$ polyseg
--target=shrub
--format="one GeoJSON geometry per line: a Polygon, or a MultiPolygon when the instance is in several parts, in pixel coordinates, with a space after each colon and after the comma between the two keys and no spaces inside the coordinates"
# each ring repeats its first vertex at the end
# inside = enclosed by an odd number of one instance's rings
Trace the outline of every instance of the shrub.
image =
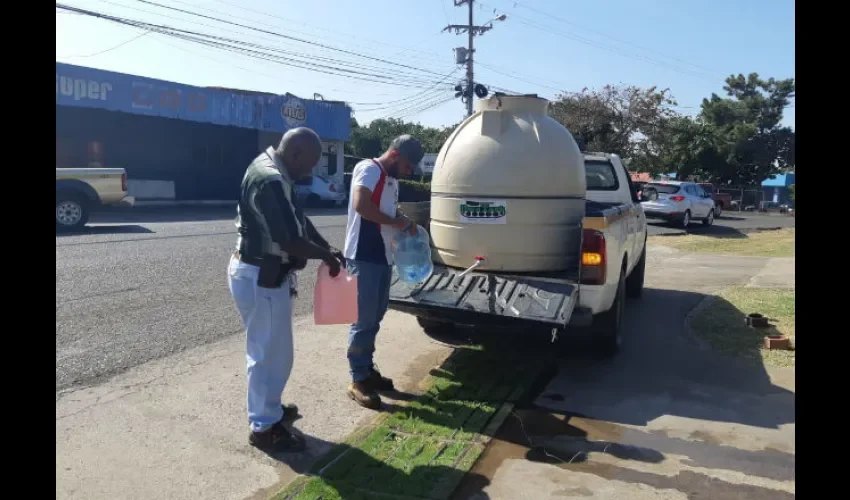
{"type": "Polygon", "coordinates": [[[423,182],[418,180],[400,179],[399,182],[399,202],[417,202],[430,201],[430,182],[423,182]]]}

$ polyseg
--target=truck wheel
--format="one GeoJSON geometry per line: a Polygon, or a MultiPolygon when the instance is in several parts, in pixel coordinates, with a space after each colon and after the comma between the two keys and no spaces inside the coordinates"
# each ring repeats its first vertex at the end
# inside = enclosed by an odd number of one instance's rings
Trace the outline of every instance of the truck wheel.
{"type": "Polygon", "coordinates": [[[715,212],[712,208],[706,218],[702,220],[703,225],[707,226],[711,226],[714,222],[715,214],[715,212]]]}
{"type": "Polygon", "coordinates": [[[602,357],[609,358],[615,356],[619,351],[622,343],[621,328],[626,298],[626,286],[625,267],[621,273],[614,302],[609,310],[595,317],[591,333],[595,352],[602,357]]]}
{"type": "Polygon", "coordinates": [[[321,206],[321,204],[322,200],[321,200],[320,196],[319,196],[315,194],[311,194],[307,197],[306,202],[306,206],[309,207],[317,207],[321,206]]]}
{"type": "Polygon", "coordinates": [[[65,192],[56,194],[56,209],[55,213],[57,229],[72,231],[82,229],[88,221],[89,217],[89,210],[87,201],[81,194],[70,192],[65,192]]]}
{"type": "Polygon", "coordinates": [[[644,246],[644,250],[638,262],[632,272],[626,280],[626,296],[629,298],[639,298],[642,294],[645,276],[646,256],[646,246],[644,246]]]}
{"type": "Polygon", "coordinates": [[[723,203],[718,201],[715,205],[715,217],[720,217],[722,213],[723,209],[723,203]]]}

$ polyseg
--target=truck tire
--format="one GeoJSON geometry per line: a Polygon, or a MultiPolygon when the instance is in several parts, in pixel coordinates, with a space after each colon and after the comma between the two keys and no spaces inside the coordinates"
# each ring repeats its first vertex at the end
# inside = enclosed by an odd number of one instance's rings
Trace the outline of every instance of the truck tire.
{"type": "Polygon", "coordinates": [[[88,221],[90,213],[88,200],[80,193],[69,191],[64,191],[56,193],[56,211],[55,211],[57,230],[73,231],[82,229],[88,221]]]}
{"type": "Polygon", "coordinates": [[[645,242],[642,255],[629,276],[626,281],[626,296],[629,298],[639,298],[642,294],[645,278],[646,256],[646,244],[645,242]]]}
{"type": "Polygon", "coordinates": [[[591,332],[594,350],[600,357],[608,358],[616,356],[619,353],[622,341],[621,328],[626,299],[626,284],[625,267],[622,269],[614,302],[609,310],[595,317],[591,332]]]}
{"type": "Polygon", "coordinates": [[[720,217],[722,213],[723,209],[723,202],[719,201],[715,203],[715,217],[720,217]]]}

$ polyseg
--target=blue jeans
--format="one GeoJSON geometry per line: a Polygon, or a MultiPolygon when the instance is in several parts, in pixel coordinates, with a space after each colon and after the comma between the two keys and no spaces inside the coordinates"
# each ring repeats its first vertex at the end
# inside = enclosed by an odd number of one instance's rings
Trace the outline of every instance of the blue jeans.
{"type": "Polygon", "coordinates": [[[292,369],[294,356],[292,322],[293,299],[291,291],[296,285],[294,274],[277,289],[262,288],[257,285],[258,267],[231,258],[228,268],[229,288],[246,330],[247,392],[247,410],[251,431],[265,431],[282,418],[281,397],[292,369]]]}
{"type": "Polygon", "coordinates": [[[375,348],[375,339],[380,328],[380,324],[388,308],[389,294],[392,271],[391,266],[360,261],[348,260],[347,267],[351,273],[357,275],[358,315],[357,322],[350,326],[349,343],[347,354],[353,382],[363,381],[370,376],[373,363],[373,356],[375,348]]]}

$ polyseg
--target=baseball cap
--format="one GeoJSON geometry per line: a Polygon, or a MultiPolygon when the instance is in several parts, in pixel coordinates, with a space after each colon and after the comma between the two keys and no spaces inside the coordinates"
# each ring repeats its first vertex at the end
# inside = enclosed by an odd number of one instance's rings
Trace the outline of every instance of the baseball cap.
{"type": "Polygon", "coordinates": [[[398,154],[410,162],[414,168],[414,175],[421,175],[422,172],[419,164],[424,156],[424,151],[420,142],[410,135],[405,134],[395,138],[390,145],[390,150],[398,151],[398,154]]]}

